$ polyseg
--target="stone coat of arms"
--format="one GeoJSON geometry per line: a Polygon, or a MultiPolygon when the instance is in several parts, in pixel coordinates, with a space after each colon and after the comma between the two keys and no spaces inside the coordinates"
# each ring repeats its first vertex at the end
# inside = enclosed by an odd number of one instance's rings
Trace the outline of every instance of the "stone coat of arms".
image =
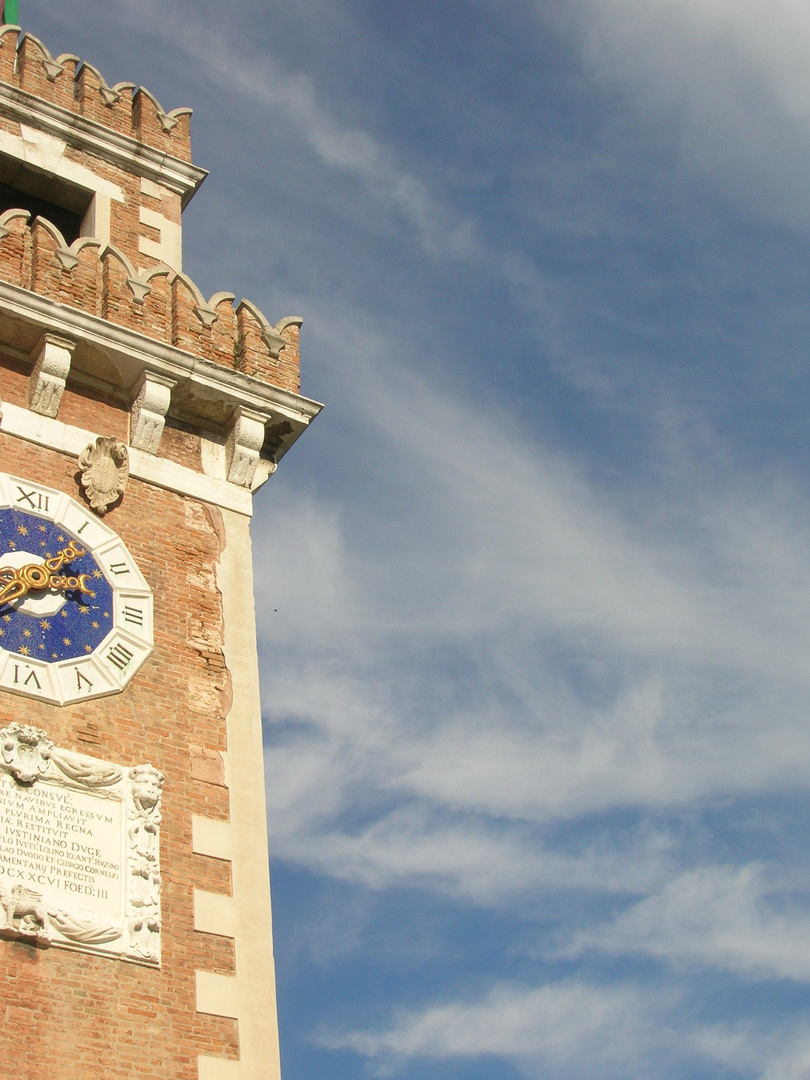
{"type": "Polygon", "coordinates": [[[129,455],[127,445],[116,438],[99,436],[94,443],[89,444],[79,456],[78,463],[81,474],[81,483],[91,507],[100,515],[104,515],[110,507],[121,498],[126,487],[129,475],[129,455]]]}

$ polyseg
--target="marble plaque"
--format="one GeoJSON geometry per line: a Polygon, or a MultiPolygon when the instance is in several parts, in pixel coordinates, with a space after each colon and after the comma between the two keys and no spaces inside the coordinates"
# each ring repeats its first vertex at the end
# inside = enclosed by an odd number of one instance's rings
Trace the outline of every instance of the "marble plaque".
{"type": "Polygon", "coordinates": [[[14,723],[0,731],[0,938],[23,940],[36,945],[77,949],[155,966],[160,963],[160,896],[159,831],[163,776],[149,764],[127,767],[56,748],[41,729],[14,723]]]}

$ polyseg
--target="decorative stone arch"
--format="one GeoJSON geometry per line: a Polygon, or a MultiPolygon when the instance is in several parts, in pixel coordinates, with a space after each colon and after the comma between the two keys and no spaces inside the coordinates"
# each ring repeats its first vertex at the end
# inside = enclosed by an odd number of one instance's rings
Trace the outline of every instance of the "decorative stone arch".
{"type": "Polygon", "coordinates": [[[287,317],[279,321],[276,325],[272,326],[259,308],[249,300],[243,298],[237,308],[237,313],[244,311],[250,314],[259,326],[261,338],[267,348],[271,358],[277,359],[286,342],[283,336],[283,330],[292,325],[300,326],[304,320],[297,316],[287,317]]]}
{"type": "Polygon", "coordinates": [[[9,233],[9,225],[13,220],[22,219],[27,226],[31,215],[29,211],[19,208],[11,208],[0,214],[0,241],[9,233]]]}

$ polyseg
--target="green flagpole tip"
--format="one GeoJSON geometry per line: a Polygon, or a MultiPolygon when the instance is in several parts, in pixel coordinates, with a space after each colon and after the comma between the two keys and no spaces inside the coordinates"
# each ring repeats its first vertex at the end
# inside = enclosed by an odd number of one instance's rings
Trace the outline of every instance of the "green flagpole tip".
{"type": "Polygon", "coordinates": [[[5,0],[2,12],[2,22],[5,24],[19,25],[19,0],[5,0]]]}

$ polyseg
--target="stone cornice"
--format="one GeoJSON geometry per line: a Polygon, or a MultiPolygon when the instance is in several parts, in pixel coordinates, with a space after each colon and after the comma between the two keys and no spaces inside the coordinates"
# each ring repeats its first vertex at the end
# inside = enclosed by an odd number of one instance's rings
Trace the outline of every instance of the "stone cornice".
{"type": "Polygon", "coordinates": [[[113,130],[88,118],[70,111],[16,87],[0,82],[0,113],[23,124],[32,125],[79,149],[83,150],[110,163],[160,184],[179,194],[184,208],[207,175],[207,171],[113,130]]]}
{"type": "Polygon", "coordinates": [[[0,308],[6,317],[77,342],[71,368],[71,378],[81,383],[83,371],[83,351],[88,345],[100,350],[117,371],[121,382],[109,390],[132,398],[145,370],[173,382],[171,414],[209,430],[221,430],[229,424],[238,410],[248,410],[266,425],[266,450],[276,463],[322,409],[319,403],[141,334],[0,280],[0,308]]]}

